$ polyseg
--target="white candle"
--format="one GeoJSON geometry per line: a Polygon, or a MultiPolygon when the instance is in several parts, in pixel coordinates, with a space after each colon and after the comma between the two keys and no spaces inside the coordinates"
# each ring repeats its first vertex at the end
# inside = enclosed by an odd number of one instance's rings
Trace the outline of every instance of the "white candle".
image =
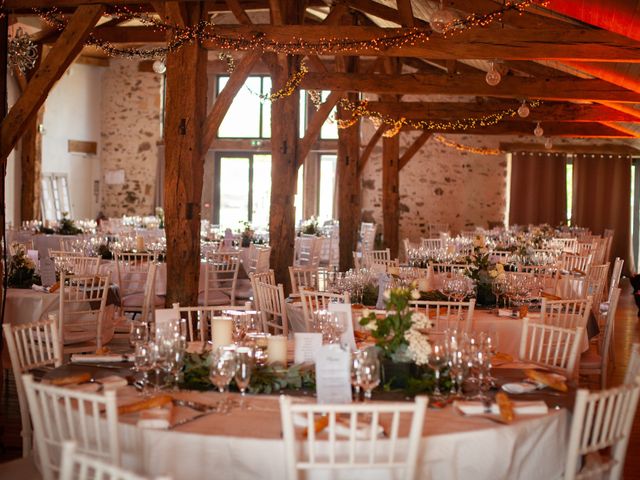
{"type": "Polygon", "coordinates": [[[135,237],[136,243],[136,251],[139,252],[143,252],[145,249],[145,244],[144,237],[140,235],[139,235],[135,237]]]}
{"type": "Polygon", "coordinates": [[[233,322],[231,318],[227,317],[213,317],[212,322],[212,326],[213,348],[215,349],[220,346],[224,346],[232,344],[233,340],[232,336],[233,332],[233,322]]]}
{"type": "Polygon", "coordinates": [[[269,364],[276,363],[281,363],[286,366],[287,364],[287,337],[279,335],[270,335],[267,340],[267,355],[269,364]]]}

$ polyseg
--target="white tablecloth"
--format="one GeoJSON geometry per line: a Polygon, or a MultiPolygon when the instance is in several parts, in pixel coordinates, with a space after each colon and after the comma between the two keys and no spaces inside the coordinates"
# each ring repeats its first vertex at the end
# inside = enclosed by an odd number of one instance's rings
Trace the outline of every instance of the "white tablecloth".
{"type": "MultiPolygon", "coordinates": [[[[278,480],[285,479],[284,445],[280,437],[280,414],[276,397],[249,398],[253,408],[249,410],[235,410],[229,415],[213,414],[187,424],[173,431],[140,429],[121,417],[120,430],[121,446],[125,466],[150,476],[167,475],[176,480],[187,479],[221,478],[239,480],[271,479],[278,480]]],[[[450,407],[440,410],[428,410],[425,419],[422,444],[419,450],[418,479],[527,479],[558,478],[563,471],[566,442],[568,415],[565,410],[551,410],[547,416],[517,419],[512,425],[497,425],[485,419],[461,416],[450,407]]],[[[388,473],[358,470],[347,472],[332,478],[386,479],[391,478],[388,473]]],[[[330,478],[321,472],[316,472],[306,478],[319,479],[330,478]]],[[[202,393],[199,398],[209,398],[208,404],[218,394],[202,393]]],[[[387,440],[379,439],[379,449],[384,451],[387,440]]],[[[401,439],[398,448],[406,441],[401,439]]]]}

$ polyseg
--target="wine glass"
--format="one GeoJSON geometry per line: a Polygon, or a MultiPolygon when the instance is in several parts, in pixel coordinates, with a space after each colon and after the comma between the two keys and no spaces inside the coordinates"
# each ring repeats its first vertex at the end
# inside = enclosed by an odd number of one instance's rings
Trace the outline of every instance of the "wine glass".
{"type": "MultiPolygon", "coordinates": [[[[220,393],[225,394],[227,388],[232,379],[235,375],[237,368],[237,361],[235,349],[223,346],[213,351],[211,361],[210,378],[212,382],[218,389],[220,393]]],[[[220,411],[226,413],[229,411],[229,404],[225,396],[224,400],[220,402],[220,411]]]]}
{"type": "MultiPolygon", "coordinates": [[[[242,399],[245,396],[247,387],[249,386],[253,368],[253,353],[251,349],[247,347],[239,347],[236,352],[237,366],[234,379],[237,386],[240,391],[242,399]]],[[[241,410],[243,407],[242,402],[241,404],[241,410]]]]}
{"type": "Polygon", "coordinates": [[[157,392],[161,389],[161,371],[168,372],[170,368],[170,363],[171,345],[165,338],[161,338],[154,342],[150,342],[150,346],[154,372],[155,372],[155,378],[154,391],[157,392]]]}
{"type": "Polygon", "coordinates": [[[169,351],[167,363],[168,371],[173,377],[174,390],[178,390],[179,379],[185,354],[186,342],[178,335],[174,335],[174,337],[166,341],[168,344],[169,351]]]}
{"type": "Polygon", "coordinates": [[[129,340],[130,345],[133,349],[139,342],[148,342],[149,333],[147,324],[141,322],[131,322],[131,326],[129,340]]]}
{"type": "Polygon", "coordinates": [[[363,351],[359,350],[351,353],[351,383],[354,389],[354,393],[355,401],[359,400],[361,388],[360,387],[360,365],[362,361],[363,357],[363,351]]]}
{"type": "Polygon", "coordinates": [[[143,376],[142,383],[142,392],[147,395],[148,379],[148,373],[151,369],[153,365],[153,359],[151,351],[151,346],[149,342],[140,342],[135,345],[134,358],[134,366],[137,372],[142,372],[143,376]]]}
{"type": "Polygon", "coordinates": [[[444,346],[438,343],[433,344],[431,353],[429,354],[427,362],[429,367],[434,370],[435,380],[433,396],[437,398],[442,397],[442,393],[439,387],[440,381],[440,373],[441,368],[445,366],[447,362],[444,346]]]}
{"type": "Polygon", "coordinates": [[[380,372],[381,366],[377,354],[366,354],[361,360],[359,366],[359,385],[364,391],[364,395],[365,401],[372,399],[372,390],[378,386],[380,382],[380,372]]]}

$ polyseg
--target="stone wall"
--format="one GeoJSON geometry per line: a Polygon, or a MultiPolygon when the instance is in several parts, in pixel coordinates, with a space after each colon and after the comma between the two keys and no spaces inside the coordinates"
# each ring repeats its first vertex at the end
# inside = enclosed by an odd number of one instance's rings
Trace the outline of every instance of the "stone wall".
{"type": "Polygon", "coordinates": [[[141,72],[138,68],[138,62],[126,59],[111,59],[110,67],[105,71],[103,78],[101,143],[102,177],[102,193],[101,212],[110,218],[126,214],[144,215],[153,213],[156,177],[158,161],[158,143],[161,138],[161,108],[162,76],[151,72],[141,72]],[[105,174],[124,169],[124,184],[106,184],[105,174]]]}
{"type": "MultiPolygon", "coordinates": [[[[507,155],[488,156],[457,151],[438,142],[432,136],[400,172],[400,239],[407,238],[417,242],[425,233],[427,223],[448,223],[454,232],[477,225],[487,227],[489,222],[502,222],[505,217],[506,203],[507,155]]],[[[363,220],[382,225],[382,139],[372,153],[363,173],[362,214],[363,220]]],[[[448,135],[447,138],[462,144],[478,147],[497,148],[498,138],[473,135],[448,135]]],[[[400,156],[421,132],[402,132],[400,139],[400,156]]],[[[365,121],[363,125],[363,145],[367,143],[374,130],[370,123],[365,121]]]]}

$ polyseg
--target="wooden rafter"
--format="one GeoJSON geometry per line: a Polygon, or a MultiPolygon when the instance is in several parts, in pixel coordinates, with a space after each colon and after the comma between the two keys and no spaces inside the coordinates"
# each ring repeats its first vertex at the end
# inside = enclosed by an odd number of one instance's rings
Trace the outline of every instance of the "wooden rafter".
{"type": "Polygon", "coordinates": [[[431,137],[432,133],[428,131],[423,131],[405,151],[402,155],[399,160],[399,170],[403,169],[428,140],[431,137]]]}
{"type": "Polygon", "coordinates": [[[401,19],[403,26],[408,27],[415,27],[415,21],[412,7],[411,0],[396,0],[397,4],[397,9],[401,19]]]}
{"type": "MultiPolygon", "coordinates": [[[[400,12],[397,10],[372,0],[349,0],[349,7],[385,20],[401,25],[404,23],[400,12]]],[[[414,19],[415,26],[424,27],[428,27],[428,23],[419,19],[414,19]]]]}
{"type": "Polygon", "coordinates": [[[253,23],[244,9],[240,4],[239,0],[226,0],[227,5],[233,14],[240,24],[249,25],[253,23]]]}
{"type": "Polygon", "coordinates": [[[595,144],[583,145],[553,145],[550,149],[539,143],[525,143],[521,142],[517,143],[512,143],[506,142],[499,145],[500,150],[507,152],[516,152],[525,151],[551,153],[555,152],[572,153],[604,154],[617,155],[636,155],[640,154],[640,149],[634,147],[630,145],[613,144],[593,145],[595,144]]]}
{"type": "Polygon", "coordinates": [[[306,130],[304,137],[299,140],[298,153],[298,166],[303,164],[312,146],[317,140],[318,135],[323,125],[333,109],[344,94],[342,91],[335,91],[330,94],[320,107],[313,115],[306,130]]]}
{"type": "Polygon", "coordinates": [[[43,104],[49,92],[53,86],[80,52],[85,41],[93,27],[101,16],[104,9],[103,5],[85,5],[78,8],[69,21],[65,29],[52,49],[43,61],[24,91],[2,123],[0,133],[0,158],[5,159],[14,147],[29,121],[43,104]]]}
{"type": "MultiPolygon", "coordinates": [[[[546,121],[541,123],[545,136],[560,137],[593,138],[633,138],[635,135],[623,132],[598,122],[560,122],[546,121]]],[[[466,134],[489,135],[533,135],[533,130],[536,126],[536,122],[520,121],[515,121],[511,122],[504,122],[494,125],[463,129],[429,129],[434,133],[451,133],[466,134]]],[[[403,127],[402,131],[415,131],[416,129],[409,127],[403,127]]]]}
{"type": "Polygon", "coordinates": [[[369,140],[367,144],[362,152],[360,156],[360,161],[358,173],[360,177],[370,157],[373,150],[387,128],[386,125],[380,125],[376,130],[369,140]]]}

